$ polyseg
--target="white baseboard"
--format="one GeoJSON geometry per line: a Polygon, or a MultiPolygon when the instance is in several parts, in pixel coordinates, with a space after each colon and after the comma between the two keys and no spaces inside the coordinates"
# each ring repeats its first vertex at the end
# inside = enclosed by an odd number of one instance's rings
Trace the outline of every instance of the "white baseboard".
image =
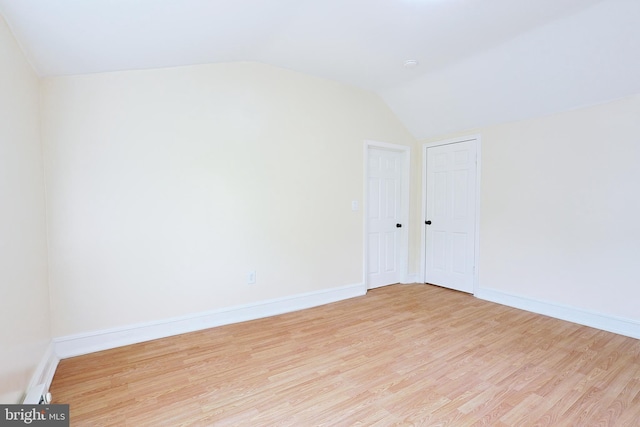
{"type": "Polygon", "coordinates": [[[538,300],[518,295],[506,293],[498,290],[487,288],[480,288],[474,295],[481,299],[520,309],[556,318],[638,339],[640,339],[640,322],[636,320],[617,317],[561,304],[538,300]]]}
{"type": "Polygon", "coordinates": [[[419,274],[410,274],[406,276],[404,281],[401,283],[406,284],[423,283],[425,283],[421,281],[420,276],[419,274]]]}
{"type": "Polygon", "coordinates": [[[54,350],[54,343],[51,341],[32,376],[23,401],[23,404],[38,404],[42,396],[48,392],[60,359],[57,356],[54,350]]]}
{"type": "Polygon", "coordinates": [[[205,312],[154,322],[133,325],[125,327],[55,338],[54,343],[56,356],[62,359],[123,346],[219,326],[267,317],[322,305],[367,294],[363,283],[339,287],[300,294],[205,312]]]}

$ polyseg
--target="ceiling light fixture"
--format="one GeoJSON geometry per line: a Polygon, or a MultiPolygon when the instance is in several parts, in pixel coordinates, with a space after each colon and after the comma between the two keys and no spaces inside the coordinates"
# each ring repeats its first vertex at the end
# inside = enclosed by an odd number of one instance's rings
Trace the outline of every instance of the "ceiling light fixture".
{"type": "Polygon", "coordinates": [[[410,59],[404,61],[404,67],[408,69],[411,69],[417,67],[419,64],[418,60],[410,59]]]}

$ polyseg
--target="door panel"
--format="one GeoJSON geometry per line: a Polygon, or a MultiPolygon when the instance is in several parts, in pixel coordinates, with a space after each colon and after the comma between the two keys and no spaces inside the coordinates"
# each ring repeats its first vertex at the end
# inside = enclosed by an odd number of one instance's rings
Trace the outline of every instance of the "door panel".
{"type": "Polygon", "coordinates": [[[367,224],[368,254],[367,279],[369,288],[377,287],[399,282],[401,273],[400,268],[400,229],[395,225],[401,223],[402,211],[402,187],[404,154],[400,152],[375,148],[368,148],[368,179],[367,224]]]}
{"type": "Polygon", "coordinates": [[[431,225],[425,225],[426,234],[425,243],[425,282],[472,293],[474,276],[476,207],[475,195],[476,181],[476,147],[475,140],[466,141],[426,148],[426,221],[431,221],[431,225]]]}

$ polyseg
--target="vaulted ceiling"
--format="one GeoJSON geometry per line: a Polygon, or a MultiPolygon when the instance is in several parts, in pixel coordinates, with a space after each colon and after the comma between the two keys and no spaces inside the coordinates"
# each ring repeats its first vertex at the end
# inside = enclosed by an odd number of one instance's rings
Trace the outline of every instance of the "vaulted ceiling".
{"type": "Polygon", "coordinates": [[[638,91],[640,33],[636,25],[640,20],[639,0],[228,0],[0,0],[0,10],[39,76],[54,76],[235,61],[256,61],[342,82],[379,93],[417,138],[573,107],[638,91]],[[402,64],[409,59],[417,60],[420,66],[408,69],[402,64]],[[595,83],[601,85],[586,96],[580,94],[595,83]]]}

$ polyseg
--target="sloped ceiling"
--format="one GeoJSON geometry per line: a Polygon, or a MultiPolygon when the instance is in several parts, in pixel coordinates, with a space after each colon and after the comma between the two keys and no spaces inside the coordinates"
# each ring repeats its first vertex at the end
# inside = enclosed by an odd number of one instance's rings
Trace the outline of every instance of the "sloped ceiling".
{"type": "Polygon", "coordinates": [[[631,23],[640,21],[639,0],[208,0],[0,0],[0,9],[37,73],[42,77],[235,61],[256,61],[339,81],[379,93],[417,138],[560,109],[622,95],[637,89],[639,32],[631,23]],[[415,58],[421,65],[407,70],[402,62],[415,58]],[[581,95],[587,87],[591,96],[581,95]]]}

